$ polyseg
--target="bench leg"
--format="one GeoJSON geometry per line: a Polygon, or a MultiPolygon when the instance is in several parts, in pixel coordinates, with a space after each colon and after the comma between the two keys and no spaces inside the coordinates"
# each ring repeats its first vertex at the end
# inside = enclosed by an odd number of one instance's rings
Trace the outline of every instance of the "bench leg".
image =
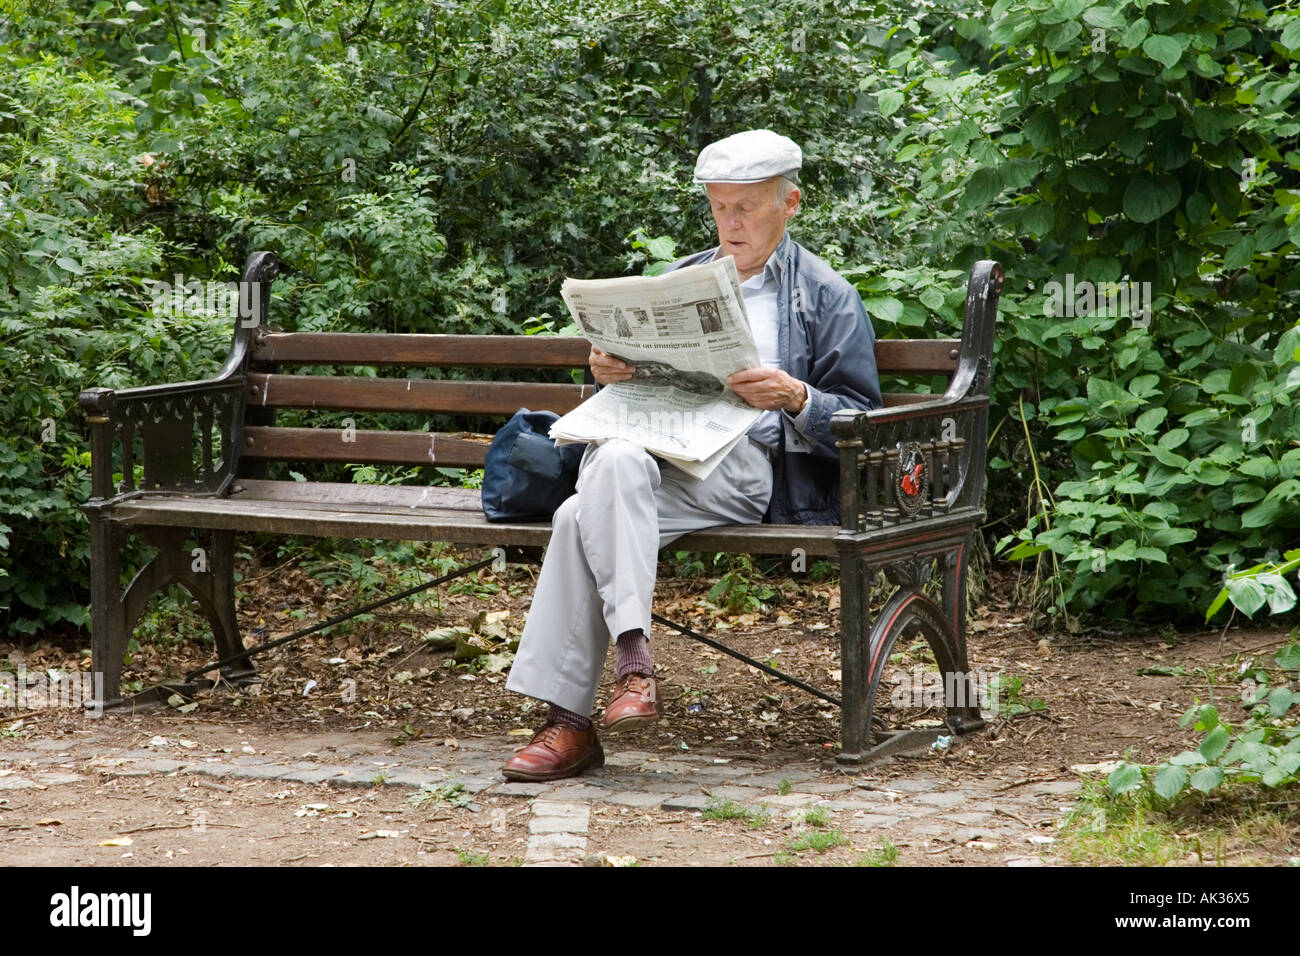
{"type": "MultiPolygon", "coordinates": [[[[244,645],[238,629],[234,591],[235,535],[233,531],[213,531],[212,536],[212,566],[208,581],[212,611],[208,615],[216,643],[219,658],[231,657],[243,651],[244,645]]],[[[250,658],[244,657],[237,662],[222,669],[222,674],[230,680],[255,674],[255,668],[250,658]]]]}
{"type": "Polygon", "coordinates": [[[966,691],[959,702],[948,707],[948,724],[959,734],[982,728],[983,722],[975,690],[969,681],[966,633],[966,586],[968,565],[973,544],[973,533],[967,533],[957,548],[945,554],[943,561],[942,604],[950,627],[951,655],[954,669],[961,673],[966,691]]]}
{"type": "Polygon", "coordinates": [[[95,691],[94,710],[101,713],[103,706],[120,701],[120,683],[128,632],[120,578],[121,570],[120,555],[125,535],[106,520],[92,514],[90,518],[91,560],[91,649],[95,691]]]}
{"type": "Polygon", "coordinates": [[[875,569],[858,555],[841,555],[841,605],[840,609],[842,705],[841,710],[841,748],[836,757],[838,763],[859,764],[870,746],[870,731],[869,668],[867,658],[872,621],[869,608],[870,586],[875,569]]]}
{"type": "MultiPolygon", "coordinates": [[[[152,595],[172,584],[180,584],[193,596],[212,630],[219,657],[230,657],[245,650],[238,630],[234,598],[234,532],[214,531],[205,545],[194,549],[186,548],[190,532],[183,528],[154,527],[140,529],[141,536],[157,553],[135,576],[122,598],[122,648],[138,622],[152,595]]],[[[246,657],[221,671],[229,679],[247,676],[255,671],[250,660],[246,657]]],[[[121,652],[116,657],[120,674],[121,652]]]]}

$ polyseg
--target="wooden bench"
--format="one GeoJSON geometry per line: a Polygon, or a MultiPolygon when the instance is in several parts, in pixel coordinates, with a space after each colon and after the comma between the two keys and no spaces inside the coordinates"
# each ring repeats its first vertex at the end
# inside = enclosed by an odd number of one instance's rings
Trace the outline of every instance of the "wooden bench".
{"type": "MultiPolygon", "coordinates": [[[[220,373],[209,380],[115,391],[92,387],[79,396],[92,434],[92,498],[84,505],[92,537],[92,657],[103,678],[101,706],[119,705],[122,664],[129,637],[153,592],[177,582],[192,593],[212,628],[224,675],[233,680],[254,672],[235,621],[234,574],[236,532],[266,532],[336,537],[439,541],[461,546],[508,548],[512,557],[535,560],[549,537],[549,523],[488,523],[476,489],[268,480],[265,466],[274,461],[482,467],[487,445],[468,434],[276,425],[277,409],[507,416],[521,407],[567,412],[593,393],[592,383],[516,382],[295,373],[302,366],[585,370],[590,345],[580,337],[281,332],[263,323],[278,262],[270,252],[250,255],[242,277],[260,309],[237,323],[230,355],[220,373]],[[122,588],[122,548],[128,535],[139,535],[157,554],[122,588]],[[205,542],[197,557],[187,544],[205,542]]],[[[878,341],[876,358],[882,376],[949,377],[943,395],[886,394],[884,408],[867,413],[837,413],[831,425],[842,451],[843,527],[769,524],[705,529],[678,539],[674,549],[790,556],[799,547],[808,555],[839,559],[841,567],[842,761],[859,761],[870,746],[874,695],[894,642],[923,634],[947,680],[966,680],[964,588],[972,538],[981,520],[993,331],[1002,274],[994,262],[980,262],[971,272],[962,340],[878,341]],[[867,605],[872,577],[883,567],[899,589],[874,622],[867,605]],[[944,594],[937,604],[921,592],[933,561],[941,561],[944,594]]],[[[960,733],[981,724],[975,699],[948,709],[947,726],[960,733]]]]}

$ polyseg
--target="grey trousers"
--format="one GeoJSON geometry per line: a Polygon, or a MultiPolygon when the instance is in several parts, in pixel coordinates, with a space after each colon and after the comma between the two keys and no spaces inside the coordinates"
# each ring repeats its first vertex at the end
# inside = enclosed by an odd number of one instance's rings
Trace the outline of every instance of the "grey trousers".
{"type": "Polygon", "coordinates": [[[649,637],[658,549],[690,531],[721,524],[761,523],[772,492],[772,466],[764,449],[747,439],[740,442],[703,482],[623,439],[612,439],[589,445],[582,460],[575,493],[554,513],[552,533],[507,688],[586,716],[592,711],[610,642],[626,631],[640,629],[649,637]]]}

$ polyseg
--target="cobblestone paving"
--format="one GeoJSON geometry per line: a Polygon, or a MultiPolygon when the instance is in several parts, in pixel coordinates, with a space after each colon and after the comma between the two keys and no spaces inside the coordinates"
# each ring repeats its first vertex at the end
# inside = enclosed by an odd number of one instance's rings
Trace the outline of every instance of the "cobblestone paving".
{"type": "Polygon", "coordinates": [[[420,740],[395,748],[375,733],[284,734],[257,746],[213,746],[213,738],[239,737],[238,729],[191,726],[181,736],[165,737],[96,730],[68,738],[24,741],[0,750],[0,791],[53,788],[108,777],[181,774],[210,779],[279,780],[347,787],[387,786],[413,788],[459,785],[470,795],[493,794],[530,802],[531,816],[525,865],[579,865],[606,848],[588,846],[588,824],[592,804],[696,813],[716,801],[730,801],[791,818],[816,805],[834,813],[838,828],[926,846],[937,856],[958,845],[999,851],[995,859],[1008,865],[1041,865],[1040,856],[1079,783],[1071,779],[1031,779],[1013,772],[980,774],[976,769],[949,777],[934,774],[920,760],[851,772],[830,763],[780,766],[698,752],[663,754],[634,750],[608,751],[606,766],[573,779],[548,783],[505,782],[498,768],[522,741],[517,736],[460,740],[455,749],[420,740]],[[915,768],[902,777],[892,767],[915,768]]]}

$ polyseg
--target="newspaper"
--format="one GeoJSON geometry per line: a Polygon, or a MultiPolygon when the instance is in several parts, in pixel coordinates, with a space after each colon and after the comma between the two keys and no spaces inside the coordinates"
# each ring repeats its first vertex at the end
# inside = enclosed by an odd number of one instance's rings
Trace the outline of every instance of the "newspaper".
{"type": "Polygon", "coordinates": [[[748,322],[733,256],[686,268],[660,276],[588,280],[565,279],[560,293],[582,332],[595,347],[635,366],[632,379],[606,386],[553,425],[549,434],[559,443],[597,441],[615,437],[633,441],[698,478],[706,478],[762,414],[725,386],[726,379],[735,372],[762,364],[748,322]]]}

